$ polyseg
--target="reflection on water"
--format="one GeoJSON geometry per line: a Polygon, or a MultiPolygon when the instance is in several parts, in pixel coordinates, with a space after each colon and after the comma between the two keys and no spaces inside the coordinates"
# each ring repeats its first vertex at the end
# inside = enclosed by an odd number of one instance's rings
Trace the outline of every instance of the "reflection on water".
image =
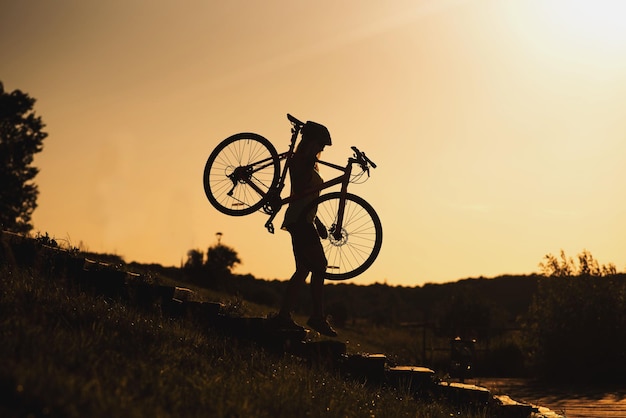
{"type": "Polygon", "coordinates": [[[495,378],[481,378],[471,382],[488,388],[495,394],[505,394],[518,401],[546,407],[569,418],[626,417],[626,386],[589,387],[560,385],[556,386],[525,379],[495,378]]]}

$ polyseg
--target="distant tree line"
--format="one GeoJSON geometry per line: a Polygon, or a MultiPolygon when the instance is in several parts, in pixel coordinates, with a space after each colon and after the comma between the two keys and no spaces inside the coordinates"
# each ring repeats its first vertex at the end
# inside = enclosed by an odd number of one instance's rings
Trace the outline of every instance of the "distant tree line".
{"type": "MultiPolygon", "coordinates": [[[[554,379],[606,379],[610,375],[617,381],[626,381],[626,283],[626,274],[619,273],[613,264],[602,265],[585,249],[575,260],[561,252],[560,258],[548,253],[540,264],[541,274],[467,279],[451,283],[425,285],[418,287],[390,286],[378,283],[364,286],[351,282],[336,282],[325,287],[328,310],[338,326],[345,326],[356,320],[367,320],[374,326],[399,326],[408,325],[425,326],[441,339],[459,337],[468,340],[475,339],[484,343],[505,337],[511,340],[502,347],[502,367],[519,371],[523,368],[534,375],[554,379]]],[[[216,246],[209,249],[206,258],[200,250],[190,250],[184,269],[197,283],[219,288],[238,294],[246,300],[277,308],[286,285],[286,281],[258,279],[251,275],[234,275],[230,269],[240,261],[233,248],[216,246]]],[[[310,311],[310,299],[303,289],[298,309],[304,314],[310,311]]]]}

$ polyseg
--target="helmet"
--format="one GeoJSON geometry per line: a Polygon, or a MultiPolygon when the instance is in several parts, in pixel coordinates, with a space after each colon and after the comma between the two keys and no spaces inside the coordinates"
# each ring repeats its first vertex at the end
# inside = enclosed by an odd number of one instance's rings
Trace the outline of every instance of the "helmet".
{"type": "Polygon", "coordinates": [[[313,140],[317,142],[321,145],[328,146],[332,145],[331,137],[328,129],[324,126],[315,122],[307,121],[304,125],[302,129],[302,139],[306,141],[313,140]]]}

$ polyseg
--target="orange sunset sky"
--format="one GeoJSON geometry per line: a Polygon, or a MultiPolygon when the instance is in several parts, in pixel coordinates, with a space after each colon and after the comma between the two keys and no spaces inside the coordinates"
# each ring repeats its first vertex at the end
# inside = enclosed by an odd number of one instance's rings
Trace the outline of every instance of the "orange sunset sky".
{"type": "MultiPolygon", "coordinates": [[[[269,279],[288,279],[293,269],[289,234],[278,230],[273,236],[264,229],[265,216],[229,217],[216,211],[203,196],[202,175],[206,159],[217,143],[233,133],[252,130],[270,139],[279,151],[287,149],[290,127],[285,113],[326,124],[334,139],[322,158],[343,165],[355,144],[379,165],[368,182],[350,188],[371,203],[383,221],[384,241],[380,257],[368,271],[350,282],[365,284],[376,282],[411,286],[470,277],[533,273],[544,255],[564,250],[572,257],[586,248],[602,263],[614,262],[620,272],[626,269],[626,29],[626,2],[603,0],[422,0],[390,1],[206,0],[20,1],[0,0],[0,79],[8,92],[18,88],[38,99],[34,109],[47,125],[43,152],[35,158],[40,195],[33,219],[35,229],[76,246],[81,243],[91,251],[116,253],[131,261],[179,266],[189,249],[204,249],[216,243],[216,232],[223,232],[222,243],[234,247],[243,262],[235,271],[269,279]]],[[[336,173],[322,167],[323,178],[336,173]]]]}

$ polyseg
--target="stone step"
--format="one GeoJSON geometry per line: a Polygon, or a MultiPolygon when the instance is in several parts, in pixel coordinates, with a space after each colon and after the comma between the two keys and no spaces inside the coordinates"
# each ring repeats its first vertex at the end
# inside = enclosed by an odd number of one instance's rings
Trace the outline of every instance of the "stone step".
{"type": "Polygon", "coordinates": [[[498,417],[507,418],[525,418],[531,416],[531,414],[539,412],[539,410],[532,405],[519,402],[512,399],[506,395],[494,395],[493,397],[498,413],[498,417]]]}
{"type": "Polygon", "coordinates": [[[475,385],[453,382],[439,382],[435,387],[435,393],[442,396],[448,400],[461,405],[471,405],[477,407],[487,406],[492,398],[491,393],[487,388],[475,385]]]}
{"type": "Polygon", "coordinates": [[[357,380],[374,384],[382,384],[385,380],[385,376],[387,357],[383,354],[356,354],[347,356],[342,363],[342,370],[349,376],[357,380]]]}
{"type": "Polygon", "coordinates": [[[434,382],[435,374],[434,370],[425,367],[413,366],[395,366],[387,369],[385,373],[387,384],[393,387],[405,389],[410,392],[416,394],[432,389],[434,382]]]}

